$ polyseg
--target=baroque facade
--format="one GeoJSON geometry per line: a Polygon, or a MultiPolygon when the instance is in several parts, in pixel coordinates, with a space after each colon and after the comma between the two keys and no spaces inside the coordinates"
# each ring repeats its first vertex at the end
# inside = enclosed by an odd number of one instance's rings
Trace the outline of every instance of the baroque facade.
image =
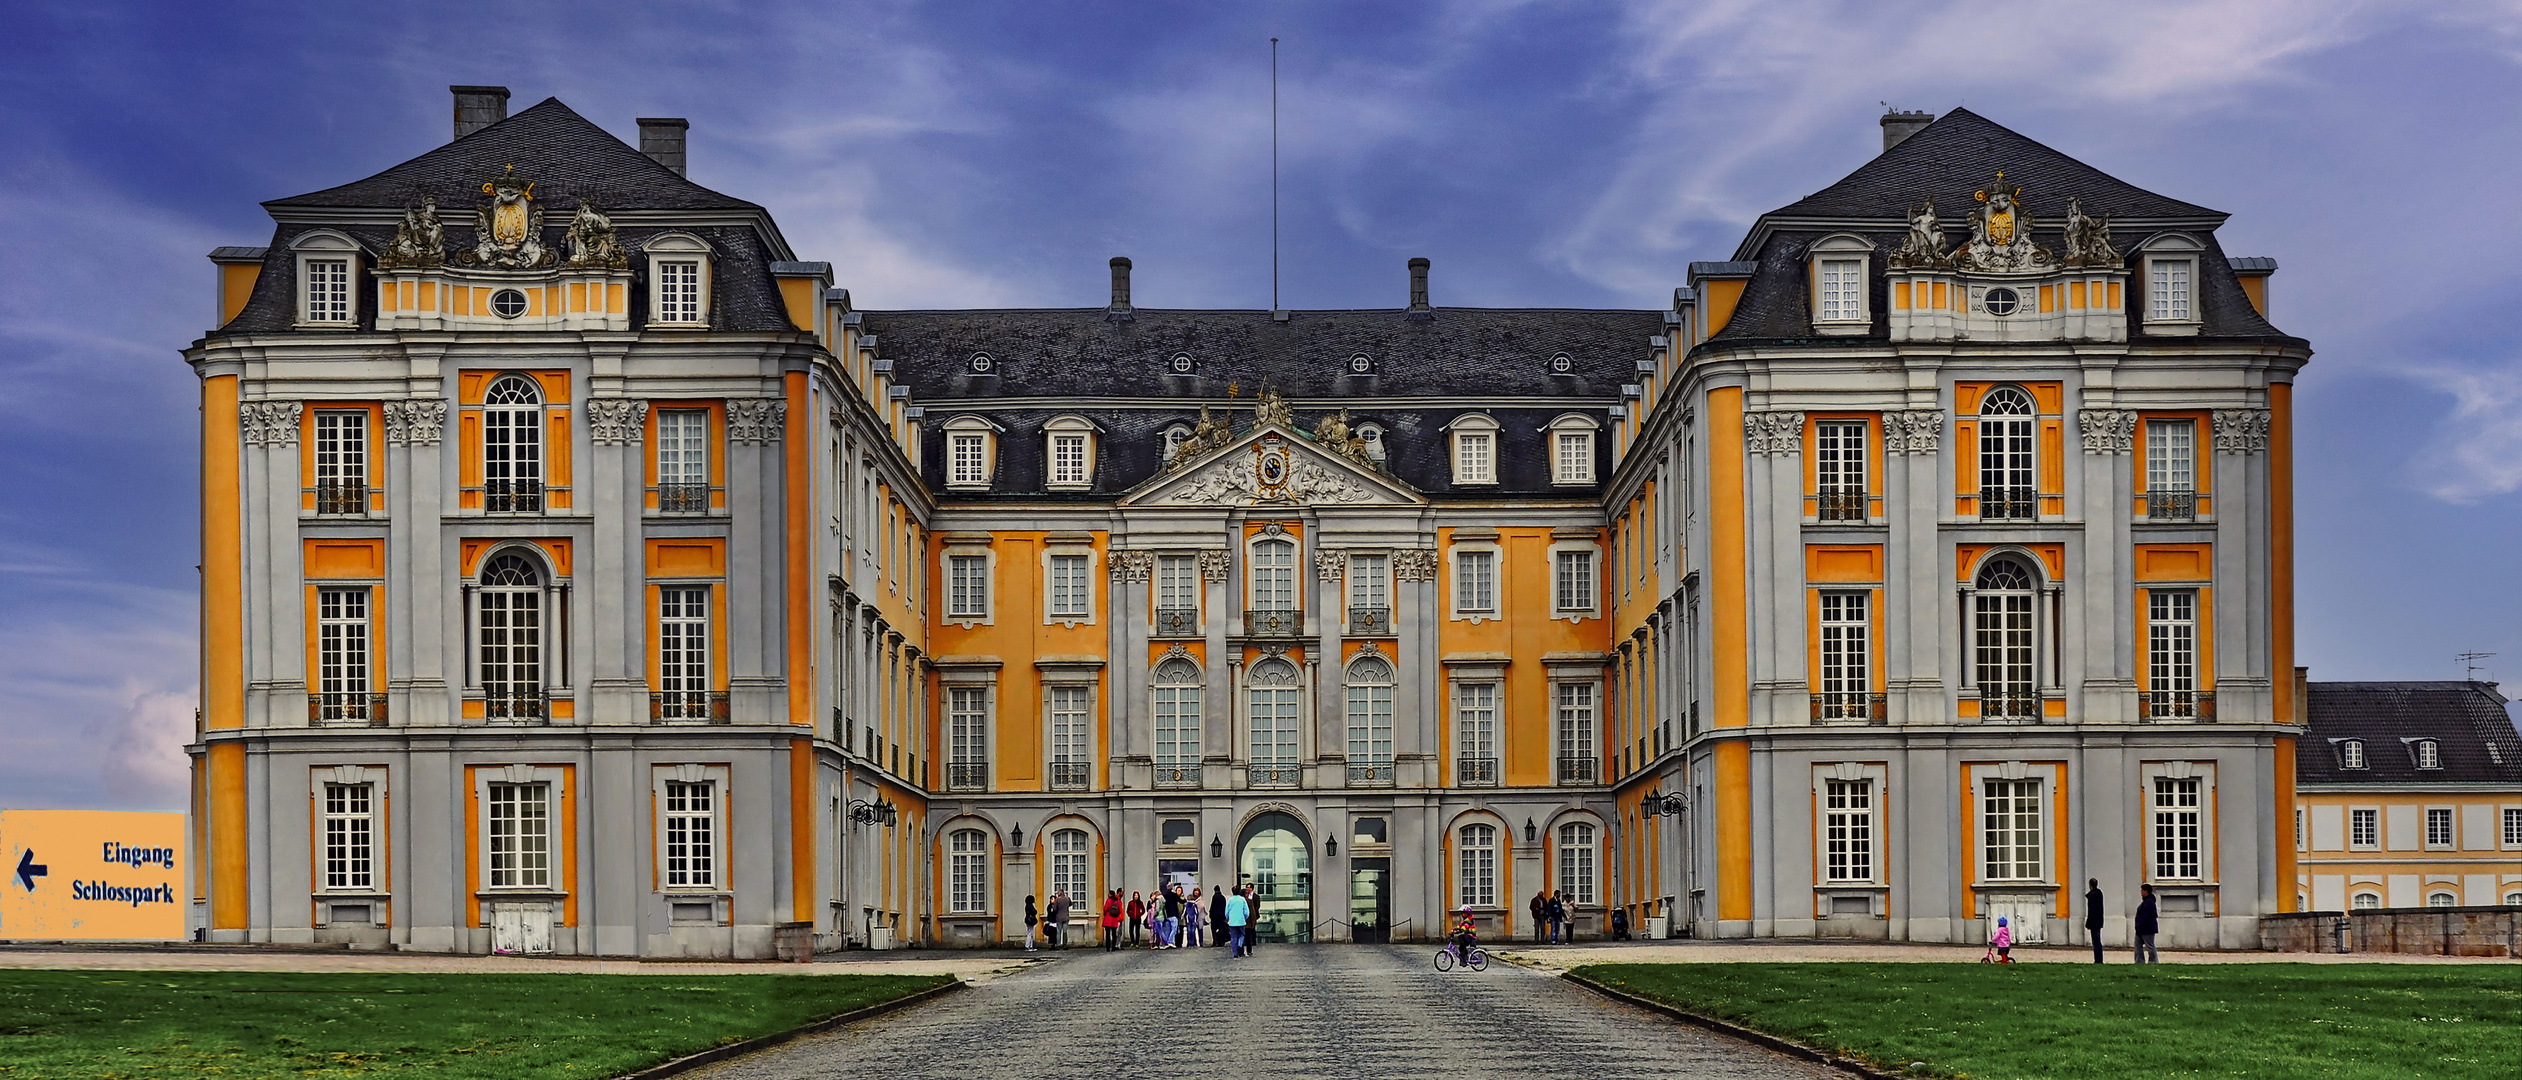
{"type": "Polygon", "coordinates": [[[508,117],[501,88],[457,87],[457,139],[366,180],[267,204],[279,227],[269,247],[219,249],[220,326],[186,353],[204,387],[205,701],[194,761],[202,923],[212,940],[325,941],[431,950],[747,956],[852,945],[977,944],[1018,936],[1026,897],[1255,883],[1267,935],[1304,941],[1420,937],[1464,904],[1495,934],[1529,934],[1532,894],[1565,891],[1591,933],[1616,909],[1671,933],[1974,940],[1997,912],[2045,930],[2083,876],[2192,898],[2173,944],[2255,941],[2254,917],[2291,906],[2293,739],[2288,385],[2310,350],[2265,322],[2267,260],[2227,259],[2213,239],[2223,215],[2136,189],[1972,114],[1887,116],[1885,153],[1822,193],[1759,219],[1732,262],[1696,263],[1666,311],[1438,308],[1416,259],[1404,307],[1333,311],[1142,310],[1117,258],[1107,306],[1067,310],[859,311],[823,263],[797,261],[767,211],[684,178],[682,121],[644,120],[634,149],[552,100],[508,117]]]}

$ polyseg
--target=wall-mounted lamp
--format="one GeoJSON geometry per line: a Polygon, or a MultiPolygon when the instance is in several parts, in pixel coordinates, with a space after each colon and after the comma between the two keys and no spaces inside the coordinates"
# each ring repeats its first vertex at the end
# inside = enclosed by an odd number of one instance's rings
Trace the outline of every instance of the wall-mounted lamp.
{"type": "Polygon", "coordinates": [[[897,809],[893,804],[880,799],[876,801],[854,800],[849,805],[849,820],[855,824],[893,827],[898,820],[897,809]]]}
{"type": "Polygon", "coordinates": [[[1329,856],[1336,856],[1338,848],[1338,844],[1336,839],[1326,839],[1325,844],[1325,853],[1329,856]]]}
{"type": "Polygon", "coordinates": [[[1524,827],[1524,832],[1527,843],[1537,842],[1537,827],[1532,818],[1528,817],[1527,821],[1524,827]]]}
{"type": "Polygon", "coordinates": [[[1210,848],[1212,858],[1222,859],[1224,854],[1222,839],[1213,835],[1212,842],[1210,848]]]}
{"type": "Polygon", "coordinates": [[[1019,848],[1023,847],[1023,832],[1020,823],[1012,828],[1011,846],[1019,848]]]}

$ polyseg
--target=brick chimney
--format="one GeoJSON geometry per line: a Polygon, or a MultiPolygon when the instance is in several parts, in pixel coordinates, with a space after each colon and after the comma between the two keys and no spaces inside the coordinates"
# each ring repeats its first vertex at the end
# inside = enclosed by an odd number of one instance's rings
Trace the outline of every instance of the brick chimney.
{"type": "Polygon", "coordinates": [[[689,123],[685,118],[638,118],[641,151],[680,176],[686,176],[686,146],[689,123]]]}
{"type": "Polygon", "coordinates": [[[1130,259],[1116,256],[1109,261],[1111,297],[1106,318],[1116,321],[1129,321],[1134,319],[1134,311],[1132,306],[1130,277],[1132,264],[1130,259]]]}
{"type": "Polygon", "coordinates": [[[1910,111],[1890,110],[1879,120],[1883,133],[1883,148],[1886,152],[1934,121],[1935,114],[1928,111],[1910,111]]]}
{"type": "Polygon", "coordinates": [[[453,137],[458,139],[503,120],[507,117],[507,101],[511,93],[507,87],[491,86],[452,85],[450,89],[453,96],[453,137]]]}
{"type": "Polygon", "coordinates": [[[1431,263],[1426,257],[1413,257],[1408,263],[1410,278],[1410,301],[1408,312],[1413,322],[1433,319],[1429,295],[1428,275],[1431,263]]]}

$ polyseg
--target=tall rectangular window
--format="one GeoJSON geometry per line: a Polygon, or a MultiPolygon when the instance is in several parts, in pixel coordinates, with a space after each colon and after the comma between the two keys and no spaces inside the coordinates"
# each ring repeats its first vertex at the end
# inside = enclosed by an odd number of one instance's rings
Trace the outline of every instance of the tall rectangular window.
{"type": "Polygon", "coordinates": [[[1869,517],[1868,494],[1868,424],[1863,421],[1823,421],[1815,424],[1815,460],[1817,500],[1817,519],[1825,521],[1864,521],[1869,517]]]}
{"type": "Polygon", "coordinates": [[[1493,783],[1497,781],[1497,686],[1492,683],[1464,683],[1457,687],[1457,713],[1458,779],[1465,783],[1493,783]]]}
{"type": "Polygon", "coordinates": [[[700,285],[700,265],[698,261],[667,260],[656,263],[657,305],[660,322],[691,324],[699,323],[701,308],[700,285]]]}
{"type": "Polygon", "coordinates": [[[949,618],[988,618],[989,575],[986,555],[949,555],[948,560],[949,584],[947,610],[949,618]]]}
{"type": "Polygon", "coordinates": [[[548,783],[493,783],[488,786],[486,834],[488,849],[489,888],[546,888],[550,886],[548,783]]]}
{"type": "Polygon", "coordinates": [[[311,258],[301,262],[306,276],[305,293],[305,321],[312,323],[346,323],[351,321],[350,262],[346,259],[311,258]]]}
{"type": "Polygon", "coordinates": [[[1059,766],[1074,766],[1077,773],[1075,780],[1082,785],[1089,760],[1090,689],[1082,686],[1053,686],[1049,691],[1050,749],[1056,779],[1061,779],[1059,766]]]}
{"type": "Polygon", "coordinates": [[[2148,716],[2155,718],[2196,716],[2197,644],[2196,594],[2193,590],[2150,590],[2148,610],[2148,716]]]}
{"type": "Polygon", "coordinates": [[[949,733],[949,761],[956,764],[979,764],[986,760],[985,705],[985,689],[974,687],[955,687],[948,691],[949,733]]]}
{"type": "Polygon", "coordinates": [[[1486,431],[1465,431],[1455,433],[1455,483],[1495,483],[1494,454],[1494,433],[1486,431]]]}
{"type": "Polygon", "coordinates": [[[1360,659],[1349,668],[1346,687],[1347,761],[1352,778],[1391,780],[1389,769],[1393,759],[1393,670],[1380,659],[1360,659]]]}
{"type": "Polygon", "coordinates": [[[1188,661],[1176,658],[1158,665],[1153,693],[1156,765],[1165,768],[1188,768],[1198,765],[1202,754],[1200,730],[1203,693],[1198,669],[1188,661]]]}
{"type": "Polygon", "coordinates": [[[1052,839],[1051,885],[1054,890],[1065,894],[1073,901],[1090,901],[1088,837],[1084,830],[1064,829],[1054,833],[1052,839]]]}
{"type": "Polygon", "coordinates": [[[2501,838],[2503,846],[2509,848],[2522,847],[2522,807],[2503,807],[2501,811],[2501,838]]]}
{"type": "Polygon", "coordinates": [[[1595,605],[1596,581],[1593,551],[1562,551],[1555,554],[1555,605],[1558,611],[1591,611],[1595,605]]]}
{"type": "Polygon", "coordinates": [[[329,890],[369,890],[374,888],[373,787],[367,784],[325,784],[323,825],[324,833],[324,887],[329,890]]]}
{"type": "Polygon", "coordinates": [[[1085,618],[1091,613],[1088,579],[1088,557],[1084,555],[1061,555],[1050,555],[1050,583],[1049,614],[1054,618],[1085,618]]]}
{"type": "Polygon", "coordinates": [[[1987,880],[2040,880],[2043,875],[2041,785],[2038,780],[2001,780],[1986,780],[1983,790],[1984,876],[1987,880]]]}
{"type": "Polygon", "coordinates": [[[657,435],[656,458],[660,509],[667,512],[698,513],[708,510],[709,489],[708,456],[708,411],[694,409],[661,410],[657,415],[657,435]]]}
{"type": "Polygon", "coordinates": [[[2448,807],[2426,807],[2424,813],[2424,847],[2432,849],[2436,848],[2447,849],[2455,845],[2454,811],[2448,807]]]}
{"type": "Polygon", "coordinates": [[[1083,485],[1089,482],[1088,453],[1088,437],[1082,433],[1053,435],[1051,442],[1052,446],[1050,483],[1056,485],[1083,485]]]}
{"type": "Polygon", "coordinates": [[[1821,266],[1821,319],[1825,321],[1847,321],[1863,318],[1861,289],[1863,284],[1863,262],[1851,259],[1825,259],[1821,266]]]}
{"type": "Polygon", "coordinates": [[[1287,682],[1253,686],[1249,692],[1249,705],[1251,717],[1251,762],[1254,766],[1274,768],[1293,768],[1299,764],[1299,737],[1298,690],[1291,677],[1287,682]]]}
{"type": "Polygon", "coordinates": [[[709,589],[705,586],[668,586],[660,589],[660,649],[659,660],[661,715],[672,717],[710,717],[711,680],[709,646],[709,589]]]}
{"type": "Polygon", "coordinates": [[[318,718],[325,721],[364,721],[372,719],[370,591],[367,587],[323,588],[318,591],[318,718]]]}
{"type": "Polygon", "coordinates": [[[2147,466],[2149,491],[2193,491],[2195,487],[2195,422],[2190,420],[2152,420],[2147,423],[2147,466]]]}
{"type": "Polygon", "coordinates": [[[693,782],[667,781],[664,786],[665,886],[670,889],[714,889],[718,883],[716,869],[714,785],[709,781],[693,782]]]}
{"type": "Polygon", "coordinates": [[[989,877],[988,873],[989,841],[986,834],[976,828],[953,832],[949,842],[949,910],[958,913],[974,913],[988,910],[989,877]]]}
{"type": "Polygon", "coordinates": [[[1200,607],[1201,591],[1201,579],[1196,557],[1191,555],[1159,555],[1157,569],[1157,606],[1160,610],[1183,611],[1195,611],[1200,607]]]}
{"type": "Polygon", "coordinates": [[[1458,551],[1455,556],[1456,596],[1456,609],[1465,612],[1490,612],[1496,610],[1496,553],[1491,551],[1458,551]]]}
{"type": "Polygon", "coordinates": [[[2371,808],[2358,808],[2349,810],[2349,842],[2351,848],[2373,848],[2378,846],[2378,828],[2379,810],[2371,808]]]}
{"type": "Polygon", "coordinates": [[[981,433],[954,433],[949,435],[949,484],[955,486],[976,486],[989,484],[986,453],[986,436],[981,433]]]}
{"type": "Polygon", "coordinates": [[[1468,906],[1492,907],[1497,905],[1497,830],[1493,825],[1474,823],[1461,828],[1457,859],[1459,886],[1458,903],[1468,906]]]}
{"type": "Polygon", "coordinates": [[[315,431],[314,464],[318,514],[362,515],[368,511],[367,484],[367,411],[321,410],[314,413],[315,431]]]}
{"type": "Polygon", "coordinates": [[[2184,321],[2192,319],[2191,286],[2192,263],[2186,260],[2151,260],[2149,268],[2150,319],[2160,321],[2184,321]]]}
{"type": "Polygon", "coordinates": [[[2153,784],[2151,836],[2153,875],[2157,880],[2194,880],[2202,877],[2202,830],[2201,781],[2196,778],[2157,777],[2153,784]]]}
{"type": "Polygon", "coordinates": [[[1821,654],[1819,717],[1825,718],[1870,719],[1872,714],[1869,595],[1861,592],[1830,592],[1821,594],[1820,650],[1821,654]]]}
{"type": "Polygon", "coordinates": [[[1383,554],[1358,554],[1350,556],[1346,572],[1349,604],[1353,609],[1388,609],[1389,559],[1383,554]]]}
{"type": "Polygon", "coordinates": [[[1827,781],[1825,792],[1825,879],[1829,882],[1871,882],[1874,878],[1874,840],[1871,780],[1840,781],[1827,781]]]}
{"type": "Polygon", "coordinates": [[[1561,431],[1554,436],[1555,451],[1555,480],[1561,484],[1574,484],[1591,483],[1594,471],[1593,434],[1589,431],[1561,431]]]}
{"type": "Polygon", "coordinates": [[[1296,545],[1290,540],[1272,539],[1254,543],[1250,549],[1251,610],[1276,612],[1296,610],[1295,595],[1296,545]]]}
{"type": "Polygon", "coordinates": [[[1559,763],[1557,774],[1562,783],[1592,783],[1598,780],[1596,741],[1597,707],[1597,684],[1590,682],[1562,682],[1554,684],[1554,707],[1556,718],[1559,763]]]}
{"type": "Polygon", "coordinates": [[[1560,827],[1558,851],[1558,887],[1572,904],[1590,905],[1596,902],[1595,887],[1595,847],[1594,826],[1583,823],[1570,823],[1560,827]]]}

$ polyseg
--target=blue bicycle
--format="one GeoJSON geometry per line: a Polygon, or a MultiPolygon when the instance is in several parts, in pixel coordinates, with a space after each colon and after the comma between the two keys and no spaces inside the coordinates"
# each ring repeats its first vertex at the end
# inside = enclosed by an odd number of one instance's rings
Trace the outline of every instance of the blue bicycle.
{"type": "Polygon", "coordinates": [[[1467,958],[1458,956],[1456,944],[1449,942],[1438,950],[1433,959],[1434,969],[1439,972],[1449,972],[1458,962],[1473,972],[1484,971],[1489,960],[1484,950],[1476,946],[1470,950],[1467,958]]]}

